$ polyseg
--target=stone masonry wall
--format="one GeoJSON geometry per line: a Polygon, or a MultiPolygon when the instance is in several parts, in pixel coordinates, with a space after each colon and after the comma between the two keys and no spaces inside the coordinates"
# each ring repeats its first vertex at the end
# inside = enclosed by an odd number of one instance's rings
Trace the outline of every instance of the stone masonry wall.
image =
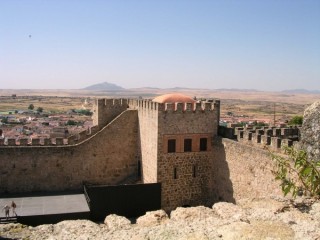
{"type": "Polygon", "coordinates": [[[188,205],[192,206],[199,205],[208,205],[212,204],[211,196],[213,181],[212,176],[213,160],[212,145],[213,139],[217,134],[219,107],[219,103],[203,103],[197,103],[195,111],[191,109],[183,111],[177,106],[170,104],[160,106],[158,121],[159,130],[158,137],[158,182],[162,182],[162,207],[166,210],[172,210],[179,206],[188,205]],[[166,152],[168,138],[173,138],[177,140],[176,153],[171,153],[166,152]],[[183,152],[183,140],[186,138],[192,138],[192,152],[183,152]],[[206,137],[208,140],[208,147],[207,151],[199,152],[199,143],[200,137],[206,137]]]}
{"type": "Polygon", "coordinates": [[[268,151],[254,147],[228,139],[218,139],[214,145],[214,151],[215,155],[213,177],[214,175],[214,180],[215,198],[219,200],[234,202],[244,198],[256,198],[270,196],[283,196],[280,187],[280,182],[276,181],[271,171],[273,166],[271,158],[268,151]]]}
{"type": "Polygon", "coordinates": [[[93,113],[93,125],[99,126],[99,128],[101,128],[108,124],[110,122],[117,116],[128,108],[128,101],[125,99],[96,99],[96,101],[94,105],[93,113]]]}
{"type": "Polygon", "coordinates": [[[153,102],[144,100],[145,101],[138,101],[137,104],[139,120],[139,131],[140,139],[139,137],[141,152],[141,163],[142,179],[143,183],[157,183],[157,155],[158,145],[157,141],[158,131],[158,104],[153,102]]]}
{"type": "Polygon", "coordinates": [[[137,172],[137,157],[138,119],[136,110],[127,110],[121,114],[101,130],[90,138],[78,144],[70,146],[10,146],[0,147],[0,193],[7,192],[53,191],[69,190],[74,189],[81,189],[83,182],[87,182],[101,184],[116,184],[131,176],[137,172]]]}

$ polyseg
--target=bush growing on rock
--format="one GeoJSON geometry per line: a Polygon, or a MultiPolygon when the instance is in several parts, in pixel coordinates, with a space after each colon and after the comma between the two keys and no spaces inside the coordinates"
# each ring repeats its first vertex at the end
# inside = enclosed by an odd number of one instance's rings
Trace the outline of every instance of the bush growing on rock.
{"type": "Polygon", "coordinates": [[[272,171],[276,179],[281,181],[280,185],[285,196],[290,192],[294,198],[298,195],[307,195],[318,198],[320,197],[320,161],[317,162],[312,160],[308,159],[307,154],[304,150],[298,150],[291,147],[284,147],[285,151],[288,153],[288,157],[284,157],[276,154],[272,154],[272,157],[275,162],[275,169],[272,171]]]}

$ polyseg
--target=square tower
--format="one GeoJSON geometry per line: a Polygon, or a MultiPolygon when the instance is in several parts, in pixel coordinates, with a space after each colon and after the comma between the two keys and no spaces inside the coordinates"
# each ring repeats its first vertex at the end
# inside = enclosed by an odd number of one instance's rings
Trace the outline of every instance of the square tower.
{"type": "Polygon", "coordinates": [[[171,210],[179,206],[185,206],[206,205],[212,203],[212,197],[213,181],[212,177],[214,156],[213,151],[213,140],[217,135],[220,111],[220,102],[217,100],[201,101],[197,101],[187,96],[180,94],[167,94],[156,98],[152,100],[143,100],[138,102],[139,122],[141,152],[142,170],[142,179],[144,183],[160,182],[162,185],[162,207],[166,210],[171,210]]]}

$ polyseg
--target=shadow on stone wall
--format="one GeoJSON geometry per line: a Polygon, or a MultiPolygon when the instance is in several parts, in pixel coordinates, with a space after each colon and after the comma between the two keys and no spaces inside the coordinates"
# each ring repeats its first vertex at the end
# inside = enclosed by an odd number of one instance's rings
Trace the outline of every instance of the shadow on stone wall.
{"type": "Polygon", "coordinates": [[[220,201],[236,203],[235,202],[233,186],[233,185],[230,178],[230,172],[227,160],[226,161],[226,156],[225,147],[220,137],[218,137],[218,138],[214,140],[214,149],[213,176],[213,199],[217,202],[222,202],[220,201]]]}

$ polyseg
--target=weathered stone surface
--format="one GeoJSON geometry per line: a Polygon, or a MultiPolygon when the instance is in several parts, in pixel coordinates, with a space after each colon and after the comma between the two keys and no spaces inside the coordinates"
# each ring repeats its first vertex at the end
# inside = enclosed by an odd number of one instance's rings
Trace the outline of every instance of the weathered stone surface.
{"type": "Polygon", "coordinates": [[[143,226],[148,226],[157,225],[164,222],[168,220],[169,218],[167,214],[164,210],[159,210],[155,211],[148,212],[143,216],[139,217],[136,222],[137,222],[138,225],[143,226]]]}
{"type": "Polygon", "coordinates": [[[258,239],[278,239],[285,240],[294,239],[294,232],[290,228],[290,227],[281,222],[261,221],[255,221],[250,224],[243,222],[235,222],[224,226],[218,229],[221,239],[253,239],[251,240],[258,239]]]}
{"type": "Polygon", "coordinates": [[[228,219],[232,221],[236,221],[249,222],[245,215],[245,213],[242,208],[232,203],[223,202],[219,202],[219,203],[214,204],[212,208],[215,214],[216,213],[220,218],[224,219],[228,219]]]}
{"type": "Polygon", "coordinates": [[[122,240],[132,239],[136,240],[153,239],[166,239],[179,240],[190,239],[199,240],[232,239],[236,240],[241,239],[299,239],[309,240],[320,239],[320,221],[319,219],[320,201],[315,202],[302,198],[296,200],[284,199],[277,200],[260,198],[261,199],[244,199],[240,201],[238,206],[231,203],[219,203],[214,205],[213,209],[201,206],[188,208],[178,208],[171,212],[171,216],[169,220],[162,210],[151,212],[141,217],[137,224],[130,224],[129,220],[123,217],[112,215],[106,217],[106,224],[97,224],[87,220],[65,221],[52,225],[45,225],[34,227],[29,227],[19,224],[0,224],[0,238],[19,239],[53,239],[117,239],[122,240]],[[157,224],[146,225],[145,222],[149,219],[157,224]],[[300,207],[306,204],[306,209],[300,207]],[[160,218],[154,215],[159,214],[160,218]],[[160,219],[167,219],[164,222],[160,219]],[[246,219],[249,221],[242,221],[246,219]],[[257,209],[259,214],[256,213],[257,209]]]}
{"type": "Polygon", "coordinates": [[[316,161],[320,161],[320,101],[317,101],[310,106],[305,110],[304,115],[303,123],[301,131],[301,142],[303,147],[307,152],[310,158],[316,161]]]}
{"type": "Polygon", "coordinates": [[[8,147],[0,146],[0,168],[2,172],[0,175],[0,193],[7,192],[60,191],[74,189],[81,189],[84,180],[91,183],[116,184],[137,172],[137,140],[138,136],[137,123],[138,125],[137,111],[129,110],[124,112],[114,121],[100,131],[92,138],[86,141],[73,146],[30,146],[8,147]]]}
{"type": "Polygon", "coordinates": [[[105,225],[111,230],[126,229],[130,228],[131,222],[126,218],[122,216],[118,216],[114,214],[111,214],[106,217],[104,221],[105,225]]]}
{"type": "Polygon", "coordinates": [[[195,207],[185,208],[179,207],[175,210],[171,212],[170,217],[171,220],[174,221],[189,220],[193,220],[198,219],[198,220],[207,218],[209,216],[213,216],[214,214],[213,210],[210,208],[202,206],[197,206],[199,207],[195,207]]]}

